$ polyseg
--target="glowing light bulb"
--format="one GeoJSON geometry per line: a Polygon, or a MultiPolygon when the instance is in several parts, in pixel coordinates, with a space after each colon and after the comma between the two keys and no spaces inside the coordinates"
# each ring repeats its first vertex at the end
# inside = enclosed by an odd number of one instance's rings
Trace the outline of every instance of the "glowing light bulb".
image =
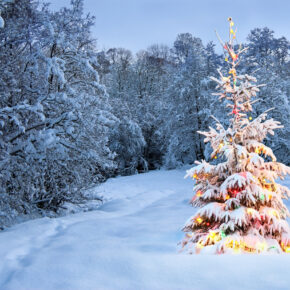
{"type": "Polygon", "coordinates": [[[214,159],[217,159],[217,156],[214,156],[214,159]]]}
{"type": "Polygon", "coordinates": [[[200,190],[198,191],[197,192],[196,196],[198,197],[202,196],[202,192],[200,190]]]}
{"type": "Polygon", "coordinates": [[[195,220],[199,223],[202,223],[203,219],[202,221],[202,218],[199,217],[195,220]]]}
{"type": "Polygon", "coordinates": [[[204,247],[202,243],[202,241],[199,241],[196,245],[197,248],[202,249],[204,247]]]}
{"type": "Polygon", "coordinates": [[[216,233],[214,232],[210,232],[209,237],[212,239],[214,239],[216,235],[216,233]]]}
{"type": "Polygon", "coordinates": [[[290,247],[286,247],[285,250],[286,253],[290,253],[290,247]]]}
{"type": "Polygon", "coordinates": [[[262,252],[263,251],[266,249],[267,244],[264,242],[260,243],[258,243],[257,246],[257,250],[262,252]]]}
{"type": "Polygon", "coordinates": [[[220,234],[221,238],[225,238],[226,236],[225,232],[222,230],[221,229],[220,234]]]}
{"type": "Polygon", "coordinates": [[[271,209],[270,214],[276,216],[274,217],[278,217],[278,214],[276,210],[272,210],[271,209]]]}
{"type": "Polygon", "coordinates": [[[251,117],[250,115],[249,120],[252,120],[252,116],[251,117]]]}
{"type": "Polygon", "coordinates": [[[227,200],[230,199],[230,195],[226,195],[225,199],[227,200]]]}
{"type": "Polygon", "coordinates": [[[247,212],[250,214],[254,213],[254,209],[250,208],[249,209],[248,207],[247,212]]]}

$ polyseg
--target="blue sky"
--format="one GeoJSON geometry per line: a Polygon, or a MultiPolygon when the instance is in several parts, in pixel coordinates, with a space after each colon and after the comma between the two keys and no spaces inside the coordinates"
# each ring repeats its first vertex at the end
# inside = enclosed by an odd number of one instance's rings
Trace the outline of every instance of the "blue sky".
{"type": "MultiPolygon", "coordinates": [[[[219,45],[214,32],[216,28],[220,35],[226,38],[228,29],[227,17],[231,16],[234,20],[237,31],[237,40],[244,41],[250,30],[256,27],[263,27],[267,26],[275,32],[276,37],[284,36],[290,39],[290,19],[289,15],[290,7],[290,0],[172,0],[84,0],[85,6],[85,11],[90,13],[96,16],[96,24],[93,30],[94,37],[98,39],[98,48],[122,47],[127,48],[135,52],[141,49],[145,49],[150,45],[156,43],[171,45],[175,39],[178,33],[188,32],[202,39],[205,43],[212,40],[219,45]]],[[[55,9],[69,5],[70,0],[48,0],[51,4],[51,8],[55,9]]]]}

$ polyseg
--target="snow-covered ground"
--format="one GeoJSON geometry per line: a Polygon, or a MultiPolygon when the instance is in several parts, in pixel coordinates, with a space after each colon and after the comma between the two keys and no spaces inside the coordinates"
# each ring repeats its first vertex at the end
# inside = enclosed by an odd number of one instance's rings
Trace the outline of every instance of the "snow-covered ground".
{"type": "Polygon", "coordinates": [[[23,223],[0,233],[0,289],[4,290],[78,289],[124,289],[128,290],[157,289],[167,290],[178,289],[290,289],[290,255],[188,255],[179,253],[177,245],[184,235],[180,230],[185,221],[194,213],[194,209],[187,204],[191,196],[193,181],[183,179],[186,170],[174,170],[172,171],[157,171],[129,177],[112,178],[95,190],[107,200],[99,210],[54,219],[44,218],[23,223]]]}

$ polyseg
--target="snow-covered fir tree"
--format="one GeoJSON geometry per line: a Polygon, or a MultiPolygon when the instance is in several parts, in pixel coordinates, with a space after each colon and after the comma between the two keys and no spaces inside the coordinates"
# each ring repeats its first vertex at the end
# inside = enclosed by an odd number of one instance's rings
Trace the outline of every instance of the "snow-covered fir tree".
{"type": "Polygon", "coordinates": [[[290,189],[275,182],[278,178],[282,179],[285,175],[290,173],[290,168],[276,161],[276,158],[271,149],[262,143],[268,134],[274,135],[274,130],[283,127],[279,122],[272,119],[266,119],[269,109],[255,118],[251,117],[252,105],[259,100],[252,100],[257,94],[263,85],[256,85],[256,78],[247,74],[241,75],[237,74],[236,68],[240,61],[241,55],[247,48],[234,49],[235,30],[233,21],[229,17],[230,32],[229,42],[224,43],[220,40],[226,53],[225,59],[229,64],[229,72],[225,75],[219,70],[219,79],[212,77],[220,91],[214,94],[226,102],[226,107],[230,109],[230,126],[226,129],[216,118],[216,129],[210,127],[210,132],[198,132],[206,136],[204,142],[210,142],[213,151],[211,157],[220,161],[216,166],[205,161],[200,162],[196,161],[197,166],[187,171],[187,176],[195,180],[194,190],[195,194],[191,201],[192,205],[200,207],[196,214],[187,221],[183,230],[187,233],[181,245],[187,248],[190,253],[208,252],[213,253],[240,253],[244,252],[257,253],[273,251],[274,252],[290,252],[290,229],[285,217],[290,216],[287,208],[283,203],[282,199],[290,196],[290,189]]]}

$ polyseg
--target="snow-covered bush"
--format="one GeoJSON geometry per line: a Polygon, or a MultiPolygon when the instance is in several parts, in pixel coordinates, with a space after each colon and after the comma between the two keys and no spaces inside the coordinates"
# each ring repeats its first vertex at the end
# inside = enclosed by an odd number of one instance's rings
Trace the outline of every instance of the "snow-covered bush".
{"type": "Polygon", "coordinates": [[[79,0],[72,1],[72,6],[53,13],[48,10],[46,5],[40,8],[35,0],[9,2],[2,11],[6,26],[0,32],[0,41],[1,45],[0,56],[1,69],[0,80],[0,166],[1,170],[0,181],[1,190],[0,199],[0,210],[3,214],[0,223],[5,225],[11,223],[18,214],[44,213],[48,211],[57,212],[64,201],[77,202],[82,198],[82,188],[92,183],[100,182],[109,176],[115,168],[114,157],[108,146],[109,131],[117,119],[112,115],[105,88],[101,85],[95,68],[97,64],[94,43],[90,36],[90,28],[93,24],[93,17],[83,17],[83,2],[79,0]]]}

